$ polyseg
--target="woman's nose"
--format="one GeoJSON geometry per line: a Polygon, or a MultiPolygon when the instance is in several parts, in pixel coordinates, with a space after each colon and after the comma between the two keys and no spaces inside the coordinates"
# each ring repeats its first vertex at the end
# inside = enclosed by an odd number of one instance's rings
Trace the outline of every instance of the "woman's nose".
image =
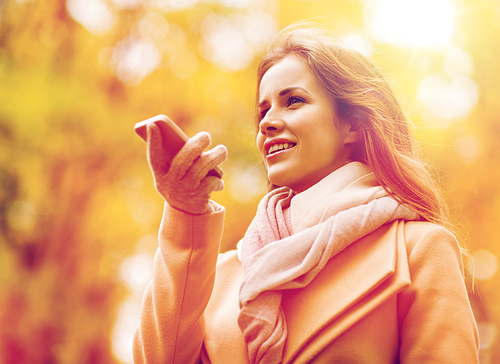
{"type": "Polygon", "coordinates": [[[284,122],[279,118],[275,117],[271,117],[271,115],[266,115],[261,121],[259,125],[260,132],[265,135],[267,135],[280,132],[284,127],[284,122]]]}

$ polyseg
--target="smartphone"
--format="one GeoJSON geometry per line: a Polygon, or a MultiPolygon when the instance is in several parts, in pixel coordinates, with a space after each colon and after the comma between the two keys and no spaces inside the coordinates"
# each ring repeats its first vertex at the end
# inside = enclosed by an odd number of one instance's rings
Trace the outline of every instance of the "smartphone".
{"type": "MultiPolygon", "coordinates": [[[[172,120],[165,115],[161,114],[142,121],[135,124],[134,129],[137,135],[138,135],[145,141],[147,141],[147,125],[153,123],[157,125],[161,132],[162,141],[162,145],[167,161],[170,165],[171,161],[180,150],[189,138],[172,120]]],[[[208,172],[206,176],[215,176],[222,179],[223,172],[218,166],[208,172]]]]}

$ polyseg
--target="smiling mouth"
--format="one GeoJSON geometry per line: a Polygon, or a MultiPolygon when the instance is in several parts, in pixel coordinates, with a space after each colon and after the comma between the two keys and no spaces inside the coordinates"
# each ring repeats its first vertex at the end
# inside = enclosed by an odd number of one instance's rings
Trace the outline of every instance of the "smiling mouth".
{"type": "Polygon", "coordinates": [[[267,155],[272,155],[270,154],[276,153],[282,150],[284,150],[292,148],[297,144],[293,143],[281,143],[279,144],[275,144],[270,147],[268,151],[267,155]]]}

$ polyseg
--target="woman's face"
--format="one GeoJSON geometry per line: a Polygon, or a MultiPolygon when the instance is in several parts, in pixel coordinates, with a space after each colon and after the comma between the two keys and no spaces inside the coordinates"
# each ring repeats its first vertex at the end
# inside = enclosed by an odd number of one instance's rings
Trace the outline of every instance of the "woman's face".
{"type": "Polygon", "coordinates": [[[260,83],[258,112],[260,113],[259,131],[257,137],[257,145],[265,164],[270,182],[279,186],[286,186],[297,192],[302,192],[318,182],[332,172],[347,163],[351,152],[350,143],[354,143],[357,139],[356,133],[350,131],[350,126],[337,116],[333,103],[312,71],[302,59],[291,53],[271,67],[264,75],[260,83]]]}

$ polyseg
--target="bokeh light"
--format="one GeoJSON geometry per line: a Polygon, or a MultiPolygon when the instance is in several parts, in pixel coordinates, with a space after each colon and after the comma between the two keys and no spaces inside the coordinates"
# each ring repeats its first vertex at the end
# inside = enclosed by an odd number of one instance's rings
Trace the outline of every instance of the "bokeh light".
{"type": "Polygon", "coordinates": [[[472,77],[475,69],[473,61],[469,53],[461,48],[451,45],[447,45],[440,48],[443,55],[442,67],[440,71],[429,75],[422,80],[417,90],[417,99],[423,105],[425,117],[431,120],[442,128],[447,127],[451,121],[465,120],[474,109],[479,100],[479,88],[476,82],[472,77]],[[436,123],[433,121],[440,120],[436,123]]]}
{"type": "Polygon", "coordinates": [[[145,15],[141,17],[137,24],[138,30],[141,36],[145,38],[157,41],[161,41],[168,35],[169,29],[169,25],[164,16],[160,13],[156,11],[147,11],[145,15]]]}
{"type": "MultiPolygon", "coordinates": [[[[147,253],[139,253],[125,259],[120,266],[119,272],[122,280],[123,280],[130,292],[130,296],[124,301],[120,305],[117,312],[117,316],[113,327],[112,340],[112,345],[115,355],[124,363],[129,364],[133,364],[132,345],[133,336],[137,327],[142,299],[142,295],[153,274],[152,268],[153,260],[153,256],[147,253]]],[[[149,239],[148,236],[142,239],[149,239]]]]}
{"type": "Polygon", "coordinates": [[[110,67],[120,80],[128,84],[137,84],[145,77],[154,71],[160,64],[162,56],[160,52],[153,42],[146,38],[140,38],[130,37],[117,44],[113,50],[111,60],[110,67]]]}
{"type": "Polygon", "coordinates": [[[262,0],[218,0],[218,2],[222,5],[229,7],[244,8],[254,5],[259,2],[262,2],[262,0]]]}
{"type": "Polygon", "coordinates": [[[111,338],[113,353],[119,359],[121,363],[128,364],[133,364],[133,356],[132,347],[133,337],[138,323],[140,319],[140,313],[141,301],[136,299],[127,299],[117,308],[117,315],[113,329],[111,338]]]}
{"type": "MultiPolygon", "coordinates": [[[[440,73],[435,73],[422,80],[418,88],[417,93],[418,100],[423,103],[426,110],[431,118],[437,118],[443,121],[449,121],[466,118],[472,111],[478,102],[479,96],[479,90],[477,84],[472,78],[464,76],[451,79],[445,75],[440,73]]],[[[441,125],[444,126],[448,125],[446,122],[441,125]]]]}
{"type": "Polygon", "coordinates": [[[116,16],[106,2],[101,0],[68,0],[66,3],[66,7],[73,18],[84,26],[88,31],[98,34],[104,33],[110,30],[116,22],[116,16]]]}
{"type": "Polygon", "coordinates": [[[277,25],[273,17],[266,13],[255,11],[245,15],[231,16],[210,15],[201,24],[202,41],[200,49],[204,57],[211,61],[223,70],[232,71],[236,71],[247,67],[253,59],[257,51],[262,51],[267,45],[270,40],[277,30],[277,25]]]}
{"type": "Polygon", "coordinates": [[[359,52],[368,58],[371,58],[373,50],[372,44],[367,37],[359,33],[355,32],[349,32],[340,37],[343,45],[348,48],[353,49],[359,52]]]}
{"type": "Polygon", "coordinates": [[[490,279],[497,273],[498,269],[498,261],[496,256],[492,252],[488,250],[483,249],[477,251],[472,254],[474,265],[474,276],[479,280],[486,280],[490,279]]]}
{"type": "Polygon", "coordinates": [[[471,56],[468,52],[461,48],[454,46],[447,46],[445,49],[444,70],[447,75],[452,78],[456,77],[467,76],[472,76],[474,69],[474,64],[471,56]]]}
{"type": "Polygon", "coordinates": [[[119,274],[131,292],[141,295],[145,288],[152,278],[152,263],[153,257],[149,254],[145,253],[141,253],[126,258],[120,266],[119,274]]]}
{"type": "Polygon", "coordinates": [[[461,158],[465,165],[470,165],[474,163],[480,159],[483,147],[481,141],[471,135],[465,135],[458,138],[455,142],[455,149],[457,153],[461,158]]]}
{"type": "Polygon", "coordinates": [[[479,350],[485,350],[489,349],[492,345],[498,333],[498,329],[494,323],[488,322],[478,322],[479,340],[479,350]]]}
{"type": "Polygon", "coordinates": [[[111,0],[114,5],[118,8],[125,9],[132,9],[136,8],[141,5],[141,0],[111,0]]]}
{"type": "Polygon", "coordinates": [[[147,7],[155,7],[165,12],[170,12],[181,11],[192,7],[196,5],[200,0],[145,0],[147,7]]]}
{"type": "Polygon", "coordinates": [[[264,170],[262,167],[254,165],[248,165],[243,162],[237,163],[233,165],[229,182],[229,191],[232,197],[237,201],[241,203],[246,203],[250,202],[259,196],[266,193],[267,187],[267,181],[264,170]]]}
{"type": "Polygon", "coordinates": [[[7,214],[8,222],[12,229],[20,231],[27,229],[33,224],[35,216],[35,210],[34,206],[30,203],[25,201],[16,201],[10,206],[7,214]]]}

